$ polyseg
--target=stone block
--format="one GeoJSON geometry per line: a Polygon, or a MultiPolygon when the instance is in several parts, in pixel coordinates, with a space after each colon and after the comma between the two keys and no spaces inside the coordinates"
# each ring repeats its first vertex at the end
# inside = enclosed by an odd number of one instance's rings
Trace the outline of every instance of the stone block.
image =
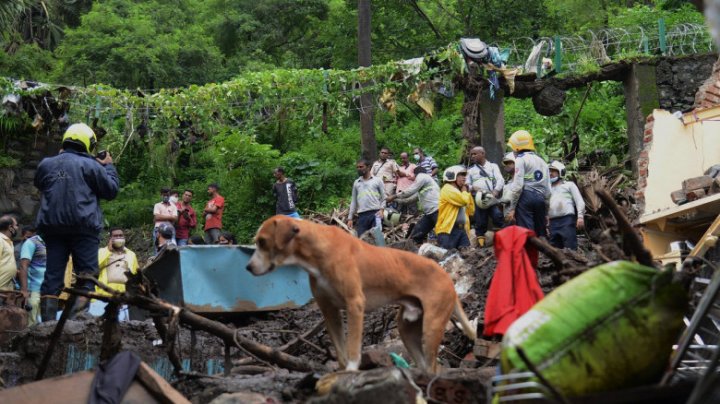
{"type": "Polygon", "coordinates": [[[682,190],[677,190],[672,192],[670,196],[673,202],[674,203],[679,205],[680,204],[687,202],[687,199],[685,191],[681,189],[682,190]]]}
{"type": "Polygon", "coordinates": [[[696,190],[704,189],[708,188],[713,184],[714,180],[712,177],[706,175],[687,179],[682,182],[682,187],[686,192],[690,192],[696,190]]]}
{"type": "Polygon", "coordinates": [[[706,196],[707,194],[705,190],[703,189],[697,189],[692,191],[686,192],[686,198],[688,202],[689,202],[700,199],[706,196]]]}

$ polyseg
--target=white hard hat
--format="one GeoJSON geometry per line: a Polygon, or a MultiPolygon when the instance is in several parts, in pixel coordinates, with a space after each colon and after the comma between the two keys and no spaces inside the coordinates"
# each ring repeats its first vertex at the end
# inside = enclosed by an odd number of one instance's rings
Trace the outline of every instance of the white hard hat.
{"type": "Polygon", "coordinates": [[[500,202],[493,196],[492,192],[477,192],[475,196],[475,201],[477,205],[480,209],[486,209],[500,202]]]}
{"type": "Polygon", "coordinates": [[[549,168],[558,171],[559,175],[560,178],[564,178],[566,174],[566,166],[559,161],[555,160],[550,163],[549,168]]]}
{"type": "Polygon", "coordinates": [[[467,170],[464,166],[460,165],[456,165],[448,168],[444,171],[443,178],[443,182],[452,182],[456,181],[457,175],[463,174],[467,176],[467,170]]]}
{"type": "Polygon", "coordinates": [[[506,153],[502,161],[503,165],[504,164],[507,162],[515,162],[515,155],[513,152],[509,152],[507,153],[506,153]]]}

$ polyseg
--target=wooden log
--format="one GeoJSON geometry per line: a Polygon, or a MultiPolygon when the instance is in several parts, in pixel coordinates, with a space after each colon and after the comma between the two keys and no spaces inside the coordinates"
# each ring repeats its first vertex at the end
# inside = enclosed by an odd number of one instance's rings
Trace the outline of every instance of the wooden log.
{"type": "Polygon", "coordinates": [[[562,251],[554,247],[547,242],[543,239],[536,237],[531,237],[527,239],[526,244],[532,245],[534,247],[545,255],[552,260],[557,270],[562,270],[565,266],[564,262],[566,261],[566,258],[562,252],[562,251]]]}
{"type": "Polygon", "coordinates": [[[638,233],[633,227],[613,198],[606,190],[597,188],[596,187],[595,192],[605,205],[611,211],[617,222],[620,231],[623,235],[623,239],[639,263],[653,268],[654,265],[651,253],[645,248],[638,233]]]}
{"type": "Polygon", "coordinates": [[[313,369],[308,361],[285,353],[266,345],[255,342],[237,334],[235,329],[229,327],[222,323],[205,318],[186,309],[169,303],[154,297],[132,295],[127,293],[110,296],[106,296],[71,288],[67,288],[64,290],[74,296],[83,296],[109,302],[115,302],[133,305],[154,313],[173,313],[178,316],[180,322],[197,330],[205,331],[218,337],[228,344],[232,344],[264,361],[271,363],[286,369],[298,371],[309,371],[313,369]]]}

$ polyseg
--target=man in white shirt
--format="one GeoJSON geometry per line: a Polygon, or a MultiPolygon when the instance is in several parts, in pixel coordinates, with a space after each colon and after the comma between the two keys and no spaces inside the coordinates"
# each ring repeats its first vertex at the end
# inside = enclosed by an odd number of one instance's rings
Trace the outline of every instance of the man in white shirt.
{"type": "Polygon", "coordinates": [[[577,236],[576,229],[582,229],[584,226],[584,220],[585,204],[578,188],[575,183],[564,180],[566,172],[565,166],[558,161],[553,161],[549,166],[549,170],[551,186],[551,195],[549,212],[550,230],[550,243],[557,248],[564,248],[577,249],[577,236]]]}
{"type": "MultiPolygon", "coordinates": [[[[170,201],[170,194],[171,190],[168,188],[162,188],[161,191],[162,201],[155,204],[153,209],[154,219],[153,244],[156,244],[158,228],[163,224],[170,225],[173,230],[178,218],[178,212],[176,204],[170,201]]],[[[173,233],[172,239],[174,243],[174,231],[173,233]]]]}
{"type": "MultiPolygon", "coordinates": [[[[501,197],[505,182],[498,165],[487,160],[485,151],[483,147],[478,146],[471,149],[470,153],[473,164],[468,169],[468,183],[471,187],[472,193],[476,195],[480,194],[480,198],[475,198],[476,201],[481,198],[485,198],[489,200],[494,201],[501,197]]],[[[482,207],[476,203],[475,218],[475,228],[477,237],[483,237],[488,229],[489,219],[492,219],[494,226],[501,229],[504,225],[503,215],[499,203],[494,203],[487,207],[482,207]]]]}

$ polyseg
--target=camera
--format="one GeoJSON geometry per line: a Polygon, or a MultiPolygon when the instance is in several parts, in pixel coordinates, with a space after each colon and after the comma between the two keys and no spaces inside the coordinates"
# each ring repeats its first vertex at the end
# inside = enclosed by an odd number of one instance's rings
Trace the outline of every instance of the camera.
{"type": "Polygon", "coordinates": [[[101,159],[99,160],[104,160],[107,156],[107,152],[106,150],[102,150],[97,153],[96,158],[101,159]]]}

